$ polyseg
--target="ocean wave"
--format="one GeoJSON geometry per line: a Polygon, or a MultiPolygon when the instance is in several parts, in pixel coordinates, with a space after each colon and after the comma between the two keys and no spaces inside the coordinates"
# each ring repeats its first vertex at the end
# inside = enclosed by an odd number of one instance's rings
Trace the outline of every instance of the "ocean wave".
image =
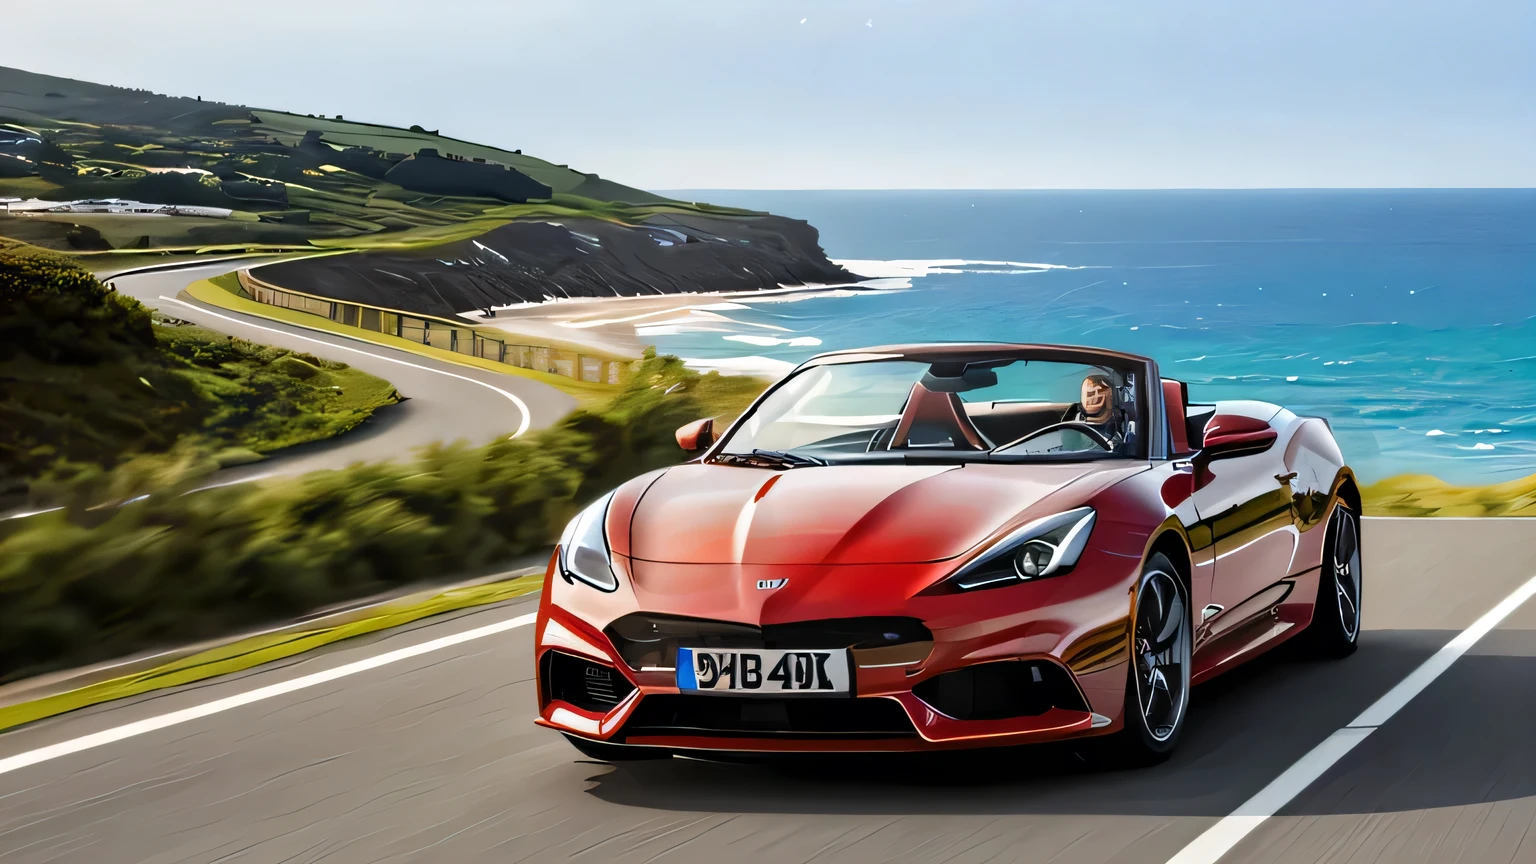
{"type": "Polygon", "coordinates": [[[751,375],[777,379],[782,377],[794,368],[796,364],[779,359],[753,355],[755,356],[720,358],[683,358],[684,366],[702,372],[717,371],[724,375],[751,375]]]}
{"type": "Polygon", "coordinates": [[[1044,263],[961,259],[898,259],[892,260],[840,259],[832,262],[851,272],[869,279],[894,278],[918,278],[936,274],[983,273],[1033,273],[1054,270],[1069,270],[1092,269],[1089,265],[1079,266],[1044,263]]]}
{"type": "Polygon", "coordinates": [[[726,340],[745,343],[762,347],[768,347],[781,345],[795,347],[802,347],[817,346],[822,344],[822,340],[818,338],[809,336],[782,338],[766,336],[735,334],[722,337],[726,340]]]}
{"type": "Polygon", "coordinates": [[[638,336],[675,335],[687,333],[729,332],[741,328],[755,328],[786,333],[793,332],[785,327],[763,323],[740,321],[717,313],[696,309],[689,309],[685,315],[659,321],[636,324],[634,329],[638,336]]]}

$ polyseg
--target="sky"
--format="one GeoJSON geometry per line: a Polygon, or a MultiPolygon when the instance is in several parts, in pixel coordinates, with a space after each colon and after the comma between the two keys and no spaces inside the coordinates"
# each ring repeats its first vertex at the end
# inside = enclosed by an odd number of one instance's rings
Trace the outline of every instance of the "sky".
{"type": "Polygon", "coordinates": [[[265,0],[258,4],[157,0],[148,6],[111,0],[73,0],[65,16],[55,0],[3,0],[6,30],[47,36],[1,40],[0,66],[256,106],[426,128],[535,155],[636,186],[653,189],[903,189],[1394,187],[1536,187],[1536,3],[1531,0],[746,0],[429,0],[265,0]]]}

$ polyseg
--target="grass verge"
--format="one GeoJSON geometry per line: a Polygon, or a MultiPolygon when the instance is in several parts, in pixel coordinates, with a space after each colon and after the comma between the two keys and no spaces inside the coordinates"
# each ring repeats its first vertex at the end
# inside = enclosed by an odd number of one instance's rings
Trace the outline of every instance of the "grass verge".
{"type": "Polygon", "coordinates": [[[157,333],[160,349],[187,362],[182,374],[211,399],[214,409],[204,422],[201,433],[226,446],[244,447],[262,454],[295,445],[330,438],[355,428],[382,407],[399,402],[401,398],[390,382],[340,362],[321,359],[306,353],[260,345],[199,327],[158,321],[157,333]]]}
{"type": "Polygon", "coordinates": [[[1536,517],[1536,475],[1502,483],[1479,486],[1456,486],[1429,475],[1404,474],[1392,477],[1364,487],[1361,491],[1365,514],[1374,516],[1457,517],[1512,516],[1536,517]]]}
{"type": "Polygon", "coordinates": [[[399,626],[437,615],[506,601],[536,592],[542,587],[542,573],[508,580],[446,590],[425,596],[417,595],[381,605],[363,617],[327,626],[308,628],[289,628],[232,642],[146,670],[0,708],[0,731],[97,704],[200,681],[240,671],[316,649],[337,642],[399,626]]]}

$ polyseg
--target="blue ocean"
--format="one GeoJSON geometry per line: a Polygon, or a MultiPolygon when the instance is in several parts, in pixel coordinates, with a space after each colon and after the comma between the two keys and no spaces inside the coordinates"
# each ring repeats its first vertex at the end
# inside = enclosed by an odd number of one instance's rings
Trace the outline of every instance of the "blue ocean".
{"type": "Polygon", "coordinates": [[[1188,381],[1193,399],[1255,398],[1330,418],[1349,459],[1366,482],[1401,473],[1426,473],[1454,483],[1490,483],[1536,472],[1536,190],[1001,191],[781,192],[712,190],[669,194],[803,218],[819,228],[827,254],[864,276],[879,277],[862,290],[832,292],[795,302],[725,302],[645,334],[663,350],[698,362],[783,368],[821,351],[896,342],[962,340],[1080,343],[1150,355],[1168,376],[1188,381]]]}

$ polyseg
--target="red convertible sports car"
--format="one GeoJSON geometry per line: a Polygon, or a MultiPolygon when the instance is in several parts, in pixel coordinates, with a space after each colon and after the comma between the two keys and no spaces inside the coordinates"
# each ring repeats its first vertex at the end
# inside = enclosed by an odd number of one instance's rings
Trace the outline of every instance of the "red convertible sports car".
{"type": "Polygon", "coordinates": [[[881,347],[817,355],[772,387],[717,438],[709,419],[679,429],[678,442],[698,458],[635,478],[588,506],[568,527],[549,566],[535,631],[540,724],[558,730],[586,755],[608,760],[686,753],[913,751],[994,746],[1104,735],[1127,761],[1153,762],[1172,751],[1185,724],[1190,688],[1296,636],[1324,655],[1352,653],[1361,621],[1360,493],[1326,421],[1253,400],[1190,405],[1184,383],[1162,377],[1152,359],[1110,351],[1046,345],[941,344],[881,347]]]}

